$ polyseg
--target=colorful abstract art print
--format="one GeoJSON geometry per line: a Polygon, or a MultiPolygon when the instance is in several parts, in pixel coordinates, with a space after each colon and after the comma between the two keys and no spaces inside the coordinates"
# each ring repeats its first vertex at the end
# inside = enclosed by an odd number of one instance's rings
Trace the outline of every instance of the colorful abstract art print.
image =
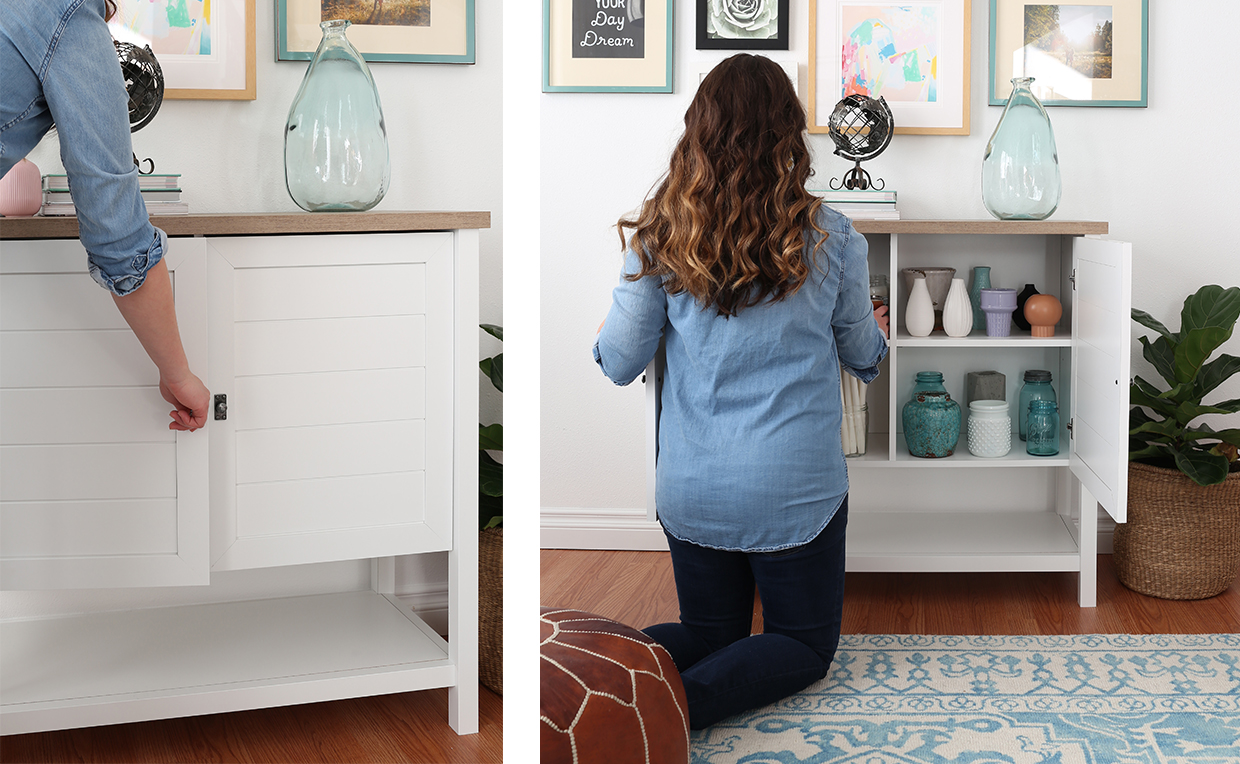
{"type": "Polygon", "coordinates": [[[938,63],[942,41],[941,9],[937,5],[887,6],[843,5],[841,9],[843,40],[841,55],[842,81],[840,97],[856,94],[884,98],[889,102],[913,102],[932,103],[936,101],[938,88],[938,63]]]}
{"type": "Polygon", "coordinates": [[[1020,0],[991,0],[990,59],[990,105],[1004,105],[1011,92],[1011,80],[1016,77],[1032,77],[1031,91],[1045,106],[1112,106],[1145,107],[1147,102],[1148,0],[1117,0],[1105,5],[1096,0],[1051,3],[1020,0]]]}
{"type": "Polygon", "coordinates": [[[968,135],[969,131],[970,0],[918,0],[899,2],[876,0],[810,0],[809,131],[828,133],[828,119],[838,101],[853,94],[884,98],[893,115],[896,133],[968,135]]]}
{"type": "Polygon", "coordinates": [[[255,81],[254,0],[169,0],[162,2],[147,0],[117,0],[117,12],[108,24],[114,39],[143,47],[149,47],[159,63],[165,77],[165,99],[212,99],[253,100],[256,94],[255,81]]]}

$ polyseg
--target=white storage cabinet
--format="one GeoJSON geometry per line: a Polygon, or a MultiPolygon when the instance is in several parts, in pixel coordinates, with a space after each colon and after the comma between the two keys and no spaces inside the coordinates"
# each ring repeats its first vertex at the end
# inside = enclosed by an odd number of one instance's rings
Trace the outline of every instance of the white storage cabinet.
{"type": "MultiPolygon", "coordinates": [[[[1080,221],[856,221],[855,226],[870,242],[870,273],[889,276],[892,343],[879,377],[868,387],[869,433],[866,455],[848,459],[851,496],[846,568],[851,571],[894,572],[1078,571],[1080,606],[1095,607],[1098,505],[1119,523],[1125,521],[1126,501],[1131,268],[1131,244],[1096,238],[1107,231],[1107,223],[1080,221]],[[1053,338],[1036,338],[1014,326],[1010,338],[992,338],[976,331],[964,338],[949,338],[941,329],[922,339],[907,334],[902,311],[908,298],[899,269],[918,266],[950,266],[970,286],[973,266],[991,266],[992,286],[1021,290],[1026,282],[1060,299],[1065,311],[1053,338]],[[911,394],[917,371],[941,371],[950,396],[962,406],[962,433],[953,456],[943,459],[917,458],[907,453],[900,413],[911,394]],[[966,373],[986,370],[1003,372],[1013,426],[1012,452],[998,459],[972,457],[967,448],[966,373]],[[1016,434],[1019,392],[1025,369],[1051,370],[1062,422],[1058,457],[1030,457],[1016,434]]],[[[654,467],[657,456],[659,357],[647,372],[648,448],[648,515],[654,519],[654,467]]]]}
{"type": "Polygon", "coordinates": [[[214,571],[371,559],[371,590],[46,618],[6,619],[0,625],[0,721],[5,734],[207,713],[449,686],[449,722],[459,733],[477,732],[477,231],[488,215],[373,213],[336,218],[346,230],[297,235],[309,222],[333,224],[332,216],[205,216],[159,222],[171,233],[212,233],[173,240],[168,258],[181,333],[191,366],[208,384],[216,405],[209,426],[195,433],[171,432],[156,370],[106,294],[85,273],[85,255],[75,238],[53,238],[63,221],[6,222],[0,263],[0,583],[6,590],[209,585],[214,571]],[[449,641],[444,640],[395,596],[396,555],[449,552],[449,641]],[[237,230],[267,236],[213,235],[237,230]]]}

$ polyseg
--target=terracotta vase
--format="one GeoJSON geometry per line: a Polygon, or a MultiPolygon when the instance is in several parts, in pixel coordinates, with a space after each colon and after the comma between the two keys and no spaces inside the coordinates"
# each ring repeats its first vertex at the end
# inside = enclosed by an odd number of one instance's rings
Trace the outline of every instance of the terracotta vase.
{"type": "Polygon", "coordinates": [[[9,172],[0,180],[0,215],[7,217],[28,217],[36,215],[40,210],[42,202],[41,175],[38,167],[28,160],[23,158],[10,168],[9,172]]]}
{"type": "Polygon", "coordinates": [[[1052,295],[1044,294],[1037,294],[1032,296],[1026,301],[1023,312],[1025,318],[1031,326],[1031,334],[1035,337],[1055,337],[1055,326],[1062,316],[1063,310],[1060,301],[1052,295]]]}

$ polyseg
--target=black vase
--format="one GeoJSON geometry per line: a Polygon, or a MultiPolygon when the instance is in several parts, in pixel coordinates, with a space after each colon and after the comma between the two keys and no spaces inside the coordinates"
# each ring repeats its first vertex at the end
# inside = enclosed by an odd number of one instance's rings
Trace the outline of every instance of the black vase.
{"type": "Polygon", "coordinates": [[[1024,331],[1031,331],[1031,326],[1029,322],[1025,317],[1023,312],[1026,301],[1031,297],[1040,293],[1038,292],[1033,284],[1026,284],[1021,292],[1017,295],[1017,306],[1013,316],[1013,322],[1024,331]]]}

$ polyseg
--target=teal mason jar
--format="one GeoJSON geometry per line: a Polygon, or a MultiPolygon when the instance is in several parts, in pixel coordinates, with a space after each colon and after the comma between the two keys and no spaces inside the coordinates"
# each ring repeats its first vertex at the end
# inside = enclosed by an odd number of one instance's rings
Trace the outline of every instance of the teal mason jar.
{"type": "Polygon", "coordinates": [[[1036,400],[1050,400],[1053,404],[1057,402],[1056,396],[1052,383],[1052,377],[1051,372],[1044,370],[1027,370],[1024,374],[1024,383],[1019,394],[1018,411],[1018,433],[1020,440],[1026,441],[1027,422],[1032,402],[1036,400]]]}
{"type": "Polygon", "coordinates": [[[1028,454],[1036,456],[1053,456],[1059,454],[1059,419],[1056,402],[1050,400],[1040,399],[1032,402],[1029,416],[1026,443],[1028,454]]]}
{"type": "Polygon", "coordinates": [[[931,390],[916,393],[911,400],[904,405],[902,412],[902,422],[906,444],[911,455],[923,458],[944,458],[952,455],[960,434],[961,412],[959,404],[951,399],[947,392],[931,390]]]}

